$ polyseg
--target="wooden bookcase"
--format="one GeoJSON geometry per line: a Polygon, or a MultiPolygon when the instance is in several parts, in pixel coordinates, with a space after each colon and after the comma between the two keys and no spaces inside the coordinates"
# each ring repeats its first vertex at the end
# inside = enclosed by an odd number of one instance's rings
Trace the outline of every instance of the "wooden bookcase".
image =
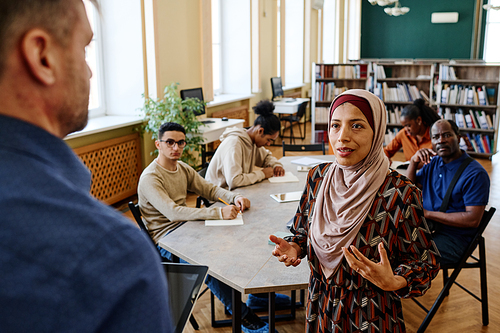
{"type": "Polygon", "coordinates": [[[402,128],[397,116],[404,106],[411,104],[415,98],[424,97],[430,105],[441,117],[454,120],[461,128],[461,133],[468,147],[467,152],[474,157],[490,158],[497,151],[497,139],[500,110],[500,65],[491,65],[475,62],[456,62],[440,59],[403,61],[395,59],[375,59],[343,64],[312,64],[311,111],[312,144],[316,142],[315,131],[326,130],[328,110],[333,98],[343,90],[356,88],[369,90],[381,98],[386,105],[388,116],[387,132],[389,139],[402,128]],[[474,88],[471,101],[450,101],[452,87],[459,88],[474,88]],[[471,121],[475,126],[468,126],[466,120],[460,121],[460,114],[471,114],[471,121]],[[477,88],[486,92],[484,103],[477,88]],[[327,87],[332,86],[340,90],[335,92],[327,87]],[[414,95],[409,98],[412,90],[414,95]],[[443,100],[443,94],[448,97],[443,100]],[[476,118],[474,123],[472,115],[476,118]]]}
{"type": "Polygon", "coordinates": [[[461,133],[467,143],[468,148],[467,153],[476,157],[490,158],[497,150],[498,119],[500,107],[499,91],[500,87],[500,65],[449,63],[440,63],[439,70],[439,80],[437,86],[436,106],[441,116],[445,118],[454,120],[460,128],[461,133]],[[481,97],[485,90],[488,96],[481,97]]]}

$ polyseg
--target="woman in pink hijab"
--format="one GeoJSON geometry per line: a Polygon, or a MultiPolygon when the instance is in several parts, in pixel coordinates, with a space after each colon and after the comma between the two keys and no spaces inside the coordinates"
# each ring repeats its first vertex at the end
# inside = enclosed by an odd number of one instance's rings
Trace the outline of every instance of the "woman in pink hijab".
{"type": "Polygon", "coordinates": [[[297,266],[307,254],[311,272],[306,313],[307,317],[306,332],[351,332],[361,330],[369,332],[405,332],[400,299],[423,295],[430,286],[431,281],[439,271],[437,260],[438,252],[432,240],[424,217],[420,190],[405,177],[394,171],[389,170],[389,162],[383,151],[383,144],[386,127],[386,115],[384,102],[366,90],[352,89],[336,97],[330,109],[329,128],[329,139],[336,158],[336,162],[318,165],[309,172],[305,189],[297,211],[291,231],[295,235],[282,239],[272,235],[270,239],[276,244],[273,254],[287,266],[297,266]]]}

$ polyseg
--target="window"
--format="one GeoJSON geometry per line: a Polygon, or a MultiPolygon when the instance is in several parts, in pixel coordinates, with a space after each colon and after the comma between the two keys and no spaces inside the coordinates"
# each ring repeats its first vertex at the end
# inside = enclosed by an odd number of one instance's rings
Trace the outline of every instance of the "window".
{"type": "Polygon", "coordinates": [[[213,85],[214,94],[250,94],[252,89],[251,70],[251,7],[250,0],[243,1],[225,0],[212,0],[212,43],[213,73],[213,85]]]}
{"type": "Polygon", "coordinates": [[[92,72],[92,77],[90,81],[90,86],[89,107],[90,117],[100,116],[105,114],[103,98],[104,97],[102,79],[102,59],[101,52],[100,33],[99,16],[93,4],[91,4],[89,0],[84,0],[88,18],[92,29],[94,33],[93,38],[89,45],[86,48],[86,60],[92,72]]]}
{"type": "Polygon", "coordinates": [[[304,52],[304,0],[297,0],[293,1],[287,1],[285,8],[285,45],[284,49],[285,55],[284,71],[285,75],[285,85],[303,84],[304,52]]]}
{"type": "MultiPolygon", "coordinates": [[[[500,10],[489,9],[491,10],[486,11],[486,26],[484,48],[484,53],[483,57],[486,62],[500,62],[500,45],[497,39],[500,34],[500,10]]],[[[490,0],[489,4],[496,6],[500,6],[500,0],[490,0]]]]}
{"type": "Polygon", "coordinates": [[[221,73],[222,69],[221,48],[221,24],[220,9],[221,9],[219,0],[212,0],[212,50],[213,72],[213,89],[214,95],[218,95],[222,93],[223,89],[221,79],[222,75],[221,73]]]}

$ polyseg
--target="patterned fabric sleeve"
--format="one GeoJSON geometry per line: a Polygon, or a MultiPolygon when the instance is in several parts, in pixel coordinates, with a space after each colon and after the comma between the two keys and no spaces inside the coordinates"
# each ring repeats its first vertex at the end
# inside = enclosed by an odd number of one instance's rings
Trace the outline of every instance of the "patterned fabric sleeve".
{"type": "Polygon", "coordinates": [[[307,243],[309,228],[309,221],[313,213],[310,209],[316,198],[319,186],[320,186],[324,176],[332,163],[327,163],[325,164],[321,164],[309,170],[305,187],[295,215],[293,225],[289,231],[295,235],[283,238],[289,242],[294,242],[300,246],[301,250],[300,258],[304,258],[307,254],[307,243]]]}
{"type": "Polygon", "coordinates": [[[404,277],[408,283],[407,287],[401,289],[393,292],[399,297],[404,298],[410,298],[423,295],[430,288],[431,280],[435,278],[439,271],[438,257],[439,253],[431,235],[424,216],[422,205],[422,199],[420,190],[415,185],[408,185],[406,188],[406,198],[398,223],[397,228],[398,232],[395,243],[390,245],[397,247],[399,263],[396,263],[395,274],[404,277]]]}

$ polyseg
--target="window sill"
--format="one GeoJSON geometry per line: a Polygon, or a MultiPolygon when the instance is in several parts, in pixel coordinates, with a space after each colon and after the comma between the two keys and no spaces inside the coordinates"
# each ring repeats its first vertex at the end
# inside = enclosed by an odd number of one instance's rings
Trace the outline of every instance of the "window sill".
{"type": "Polygon", "coordinates": [[[250,94],[246,95],[242,94],[224,94],[220,95],[214,96],[214,100],[210,102],[207,103],[207,107],[212,107],[216,106],[230,103],[252,98],[254,95],[250,94]]]}
{"type": "Polygon", "coordinates": [[[85,136],[107,131],[125,127],[133,125],[137,125],[143,123],[143,118],[136,116],[103,116],[89,119],[87,126],[83,130],[73,133],[69,134],[65,139],[71,139],[85,136]]]}

